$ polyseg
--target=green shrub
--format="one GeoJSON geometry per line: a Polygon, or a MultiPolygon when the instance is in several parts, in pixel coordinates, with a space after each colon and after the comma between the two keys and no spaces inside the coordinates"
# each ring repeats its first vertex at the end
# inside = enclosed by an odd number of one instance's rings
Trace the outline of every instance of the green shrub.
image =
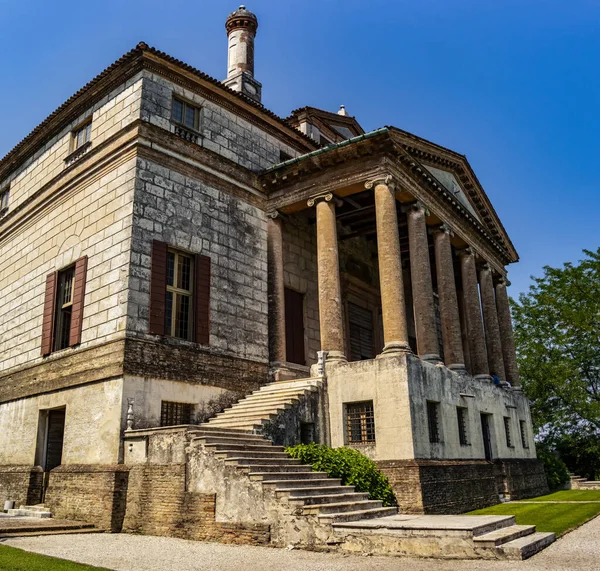
{"type": "Polygon", "coordinates": [[[537,453],[538,459],[542,461],[544,465],[545,474],[547,479],[548,485],[551,491],[564,488],[564,486],[570,479],[569,472],[565,464],[555,452],[546,446],[542,445],[537,445],[537,453]]]}
{"type": "Polygon", "coordinates": [[[344,447],[333,449],[326,446],[314,444],[300,445],[286,448],[286,452],[291,456],[298,459],[305,464],[311,465],[314,471],[326,472],[330,477],[341,479],[342,485],[350,485],[355,486],[355,491],[369,494],[369,499],[382,501],[384,506],[395,506],[397,502],[387,478],[379,472],[374,462],[356,450],[344,447]]]}

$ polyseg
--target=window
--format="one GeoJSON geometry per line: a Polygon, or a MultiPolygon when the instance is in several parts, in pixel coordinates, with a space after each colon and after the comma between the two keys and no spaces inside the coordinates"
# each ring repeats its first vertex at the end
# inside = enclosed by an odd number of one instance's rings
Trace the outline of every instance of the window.
{"type": "Polygon", "coordinates": [[[520,420],[520,432],[522,447],[525,449],[529,448],[528,440],[527,438],[527,434],[526,421],[522,420],[520,420]]]}
{"type": "Polygon", "coordinates": [[[354,444],[375,443],[375,437],[374,409],[372,400],[367,402],[352,403],[346,404],[347,426],[347,440],[349,444],[354,444]]]}
{"type": "Polygon", "coordinates": [[[73,140],[72,149],[73,151],[79,149],[89,142],[91,138],[91,129],[92,123],[90,121],[78,128],[73,131],[73,140]]]}
{"type": "Polygon", "coordinates": [[[192,404],[188,403],[184,403],[167,401],[161,401],[161,426],[171,426],[187,424],[191,424],[192,412],[192,404]]]}
{"type": "Polygon", "coordinates": [[[184,126],[192,129],[198,131],[200,127],[200,108],[177,98],[173,98],[172,109],[172,120],[184,126]]]}
{"type": "Polygon", "coordinates": [[[429,437],[430,443],[441,443],[439,421],[439,402],[427,401],[427,416],[429,433],[429,437]]]}
{"type": "Polygon", "coordinates": [[[58,273],[57,292],[57,300],[55,320],[54,343],[54,350],[57,351],[70,346],[70,333],[72,317],[75,267],[73,266],[58,273]]]}
{"type": "Polygon", "coordinates": [[[167,254],[167,273],[166,277],[167,283],[165,314],[165,331],[167,335],[184,339],[191,339],[193,278],[192,280],[193,261],[191,256],[177,251],[169,250],[167,254]]]}
{"type": "Polygon", "coordinates": [[[6,188],[1,191],[0,192],[0,216],[6,212],[8,208],[9,200],[9,195],[10,193],[9,188],[6,188]]]}
{"type": "Polygon", "coordinates": [[[511,431],[510,422],[510,418],[508,417],[504,417],[504,421],[506,440],[506,444],[508,448],[513,447],[511,431]]]}
{"type": "Polygon", "coordinates": [[[464,407],[457,407],[457,415],[458,429],[459,439],[461,446],[469,446],[468,431],[468,409],[464,407]]]}

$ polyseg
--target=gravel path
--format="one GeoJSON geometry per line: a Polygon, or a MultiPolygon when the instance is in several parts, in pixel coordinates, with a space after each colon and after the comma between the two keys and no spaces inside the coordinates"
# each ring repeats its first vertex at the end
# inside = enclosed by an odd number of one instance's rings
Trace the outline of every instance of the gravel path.
{"type": "Polygon", "coordinates": [[[367,568],[371,571],[545,571],[597,571],[600,567],[600,516],[593,520],[558,541],[535,557],[523,562],[424,560],[404,558],[362,557],[268,548],[224,545],[213,543],[203,543],[169,538],[120,534],[88,534],[18,538],[5,540],[0,543],[27,550],[120,571],[282,571],[362,571],[367,568]]]}

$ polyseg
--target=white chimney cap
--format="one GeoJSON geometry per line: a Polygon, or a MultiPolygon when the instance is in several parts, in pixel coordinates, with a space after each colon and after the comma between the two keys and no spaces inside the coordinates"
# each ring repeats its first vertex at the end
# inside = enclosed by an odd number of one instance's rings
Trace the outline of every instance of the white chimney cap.
{"type": "Polygon", "coordinates": [[[348,114],[346,110],[344,105],[340,105],[340,109],[338,110],[337,114],[343,116],[348,116],[348,114]]]}

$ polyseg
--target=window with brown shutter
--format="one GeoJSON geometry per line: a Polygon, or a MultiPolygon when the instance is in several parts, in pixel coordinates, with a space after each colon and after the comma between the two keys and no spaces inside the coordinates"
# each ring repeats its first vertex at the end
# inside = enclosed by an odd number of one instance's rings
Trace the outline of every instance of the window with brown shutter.
{"type": "Polygon", "coordinates": [[[165,335],[165,316],[166,284],[167,244],[156,240],[152,242],[151,261],[150,295],[149,330],[150,334],[165,335]]]}
{"type": "Polygon", "coordinates": [[[74,272],[72,302],[72,311],[69,335],[69,346],[78,345],[81,341],[83,314],[85,293],[87,266],[88,258],[85,256],[75,261],[74,272]]]}
{"type": "Polygon", "coordinates": [[[195,339],[196,343],[205,344],[209,344],[210,306],[211,259],[210,257],[202,255],[196,255],[195,258],[196,273],[195,278],[195,301],[196,305],[195,312],[195,339]]]}
{"type": "Polygon", "coordinates": [[[54,316],[56,292],[57,280],[58,272],[53,272],[46,277],[45,298],[44,305],[42,329],[41,354],[45,356],[52,353],[54,332],[54,316]]]}

